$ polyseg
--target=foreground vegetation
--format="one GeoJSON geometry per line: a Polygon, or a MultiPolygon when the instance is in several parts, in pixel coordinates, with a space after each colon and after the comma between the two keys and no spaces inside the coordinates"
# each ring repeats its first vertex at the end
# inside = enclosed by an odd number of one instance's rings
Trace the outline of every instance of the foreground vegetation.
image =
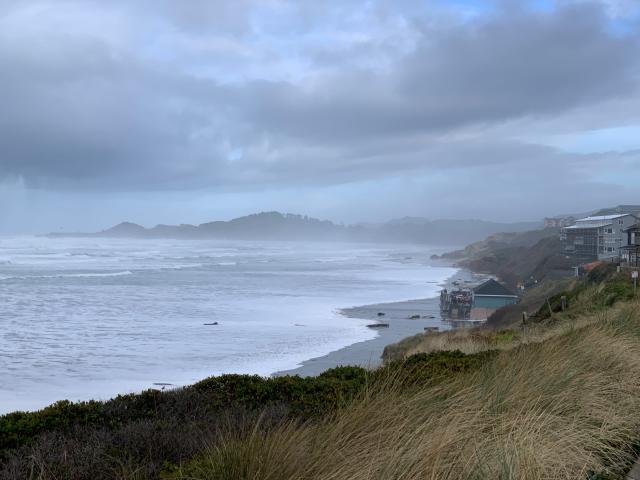
{"type": "Polygon", "coordinates": [[[332,369],[315,378],[281,377],[269,379],[246,375],[226,375],[207,379],[189,387],[168,391],[149,390],[139,394],[124,395],[107,402],[60,402],[38,412],[18,412],[0,417],[0,478],[67,479],[158,478],[162,471],[169,472],[207,448],[226,443],[228,435],[258,434],[280,426],[316,422],[346,406],[372,389],[381,391],[391,385],[401,389],[427,387],[441,382],[455,374],[479,368],[493,352],[470,356],[457,352],[438,352],[415,356],[406,360],[389,364],[383,369],[371,372],[359,367],[343,367],[332,369]]]}
{"type": "Polygon", "coordinates": [[[421,342],[373,373],[350,366],[331,370],[316,378],[283,377],[272,379],[235,375],[212,378],[187,388],[165,392],[154,391],[119,397],[109,402],[61,403],[39,412],[11,414],[0,418],[0,478],[75,479],[87,478],[258,479],[546,479],[620,479],[636,456],[640,432],[640,309],[627,277],[602,267],[558,296],[551,296],[525,327],[517,323],[502,329],[480,329],[424,336],[421,342]]]}

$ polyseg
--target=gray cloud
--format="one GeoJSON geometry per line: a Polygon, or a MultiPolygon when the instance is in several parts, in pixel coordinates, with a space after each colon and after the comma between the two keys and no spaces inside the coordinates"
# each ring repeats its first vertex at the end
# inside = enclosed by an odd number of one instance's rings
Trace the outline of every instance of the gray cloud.
{"type": "Polygon", "coordinates": [[[454,128],[472,123],[499,122],[523,116],[552,114],[578,106],[636,93],[640,58],[637,38],[613,37],[606,32],[606,20],[601,10],[591,6],[573,6],[551,16],[535,16],[528,14],[496,18],[476,26],[460,26],[450,30],[425,32],[414,53],[397,61],[388,75],[377,75],[369,71],[347,70],[316,83],[309,89],[288,84],[256,84],[248,88],[247,104],[243,110],[249,121],[257,122],[262,128],[319,141],[352,140],[381,135],[399,135],[454,128]]]}
{"type": "Polygon", "coordinates": [[[323,7],[285,1],[112,3],[67,1],[52,3],[44,1],[6,2],[0,12],[0,178],[17,179],[27,187],[63,191],[133,192],[174,190],[253,191],[268,188],[322,188],[406,176],[471,181],[469,171],[488,179],[485,187],[467,187],[467,195],[483,195],[505,182],[515,182],[524,173],[541,181],[540,169],[554,169],[562,178],[542,188],[550,203],[575,187],[598,183],[583,166],[601,167],[623,161],[635,168],[636,153],[621,158],[611,154],[579,155],[526,141],[530,129],[545,128],[561,117],[565,128],[598,111],[612,112],[604,122],[615,127],[617,119],[640,123],[640,114],[619,107],[622,99],[638,101],[639,35],[615,29],[622,8],[588,2],[568,2],[564,7],[543,13],[521,8],[490,11],[470,19],[434,6],[424,9],[419,2],[379,2],[360,10],[360,2],[329,2],[323,7]]]}

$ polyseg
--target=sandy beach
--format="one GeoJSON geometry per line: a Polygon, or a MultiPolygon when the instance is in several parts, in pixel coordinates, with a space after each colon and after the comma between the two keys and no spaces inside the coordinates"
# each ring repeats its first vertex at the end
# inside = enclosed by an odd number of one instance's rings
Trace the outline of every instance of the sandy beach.
{"type": "MultiPolygon", "coordinates": [[[[378,335],[373,339],[356,343],[323,356],[305,361],[300,367],[275,373],[274,376],[287,375],[315,376],[330,368],[345,365],[353,365],[371,368],[378,366],[382,363],[381,355],[386,346],[418,333],[423,333],[426,327],[436,327],[441,331],[457,328],[464,328],[474,325],[474,322],[462,321],[454,321],[442,317],[439,308],[439,297],[427,298],[375,304],[345,308],[341,310],[346,322],[351,318],[371,320],[371,324],[380,323],[389,323],[389,328],[377,328],[378,335]],[[411,318],[419,315],[421,318],[411,318]]],[[[488,276],[461,269],[439,286],[449,289],[456,288],[455,282],[461,286],[471,287],[482,283],[488,276]]]]}

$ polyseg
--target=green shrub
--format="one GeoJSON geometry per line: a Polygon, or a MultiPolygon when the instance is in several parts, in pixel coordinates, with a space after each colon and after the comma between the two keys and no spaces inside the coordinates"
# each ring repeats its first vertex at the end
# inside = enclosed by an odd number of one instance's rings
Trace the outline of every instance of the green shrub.
{"type": "Polygon", "coordinates": [[[101,419],[101,403],[93,401],[87,402],[74,403],[64,400],[36,412],[15,412],[0,417],[0,451],[18,447],[41,432],[67,428],[75,424],[89,424],[98,423],[101,419]]]}
{"type": "Polygon", "coordinates": [[[509,343],[513,342],[516,337],[515,331],[509,330],[502,330],[497,332],[493,339],[495,344],[502,344],[509,343]]]}
{"type": "Polygon", "coordinates": [[[478,368],[495,355],[496,351],[485,351],[473,354],[466,354],[457,349],[456,351],[439,351],[427,353],[421,353],[413,355],[404,360],[390,362],[386,369],[380,369],[374,372],[375,378],[380,379],[384,376],[390,375],[395,378],[403,385],[429,385],[460,373],[478,368]]]}
{"type": "Polygon", "coordinates": [[[357,393],[366,384],[366,371],[358,367],[342,367],[328,371],[317,377],[284,376],[266,379],[258,376],[238,375],[226,375],[210,378],[195,384],[193,388],[201,392],[205,392],[210,398],[211,407],[217,409],[223,408],[236,404],[241,404],[252,409],[260,409],[272,404],[286,404],[297,415],[305,417],[321,414],[333,409],[357,393]]]}
{"type": "Polygon", "coordinates": [[[573,288],[550,297],[540,308],[534,316],[537,320],[544,320],[550,318],[553,313],[562,312],[562,299],[564,295],[567,309],[574,313],[583,313],[587,311],[601,310],[609,307],[620,301],[626,301],[635,298],[633,286],[626,272],[617,273],[615,264],[603,264],[593,269],[573,288]]]}
{"type": "Polygon", "coordinates": [[[219,412],[227,409],[240,407],[255,411],[280,405],[288,409],[290,417],[306,419],[324,415],[346,404],[373,382],[384,382],[391,377],[405,385],[422,385],[439,381],[451,375],[477,367],[494,353],[490,352],[468,355],[455,351],[414,355],[402,361],[391,362],[388,366],[371,372],[359,367],[340,367],[328,370],[317,377],[288,376],[269,378],[247,375],[224,375],[203,380],[190,387],[169,391],[148,390],[137,394],[121,395],[106,402],[95,401],[74,403],[64,400],[37,412],[18,412],[0,416],[0,453],[28,444],[41,433],[56,431],[64,432],[80,426],[113,429],[143,420],[172,421],[197,418],[207,412],[219,412]]]}
{"type": "Polygon", "coordinates": [[[587,282],[594,284],[598,284],[602,282],[610,279],[612,275],[616,274],[617,265],[606,263],[597,266],[587,273],[586,278],[587,282]]]}

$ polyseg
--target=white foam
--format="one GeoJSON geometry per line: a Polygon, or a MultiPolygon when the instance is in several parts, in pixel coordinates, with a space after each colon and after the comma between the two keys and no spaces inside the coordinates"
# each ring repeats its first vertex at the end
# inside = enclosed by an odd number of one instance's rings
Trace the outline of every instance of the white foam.
{"type": "Polygon", "coordinates": [[[21,280],[40,279],[72,278],[90,278],[94,277],[98,278],[105,277],[115,277],[131,275],[134,273],[126,269],[126,271],[108,272],[80,273],[62,273],[50,275],[14,275],[12,276],[0,275],[0,280],[8,280],[17,279],[21,280]]]}
{"type": "MultiPolygon", "coordinates": [[[[3,305],[0,316],[0,411],[40,407],[63,398],[77,399],[106,398],[127,390],[151,388],[155,382],[186,384],[211,375],[223,373],[255,373],[264,375],[297,367],[301,362],[379,335],[365,326],[367,322],[338,315],[336,311],[344,307],[436,295],[437,285],[453,273],[452,269],[427,267],[417,262],[398,263],[386,261],[400,254],[392,247],[307,245],[282,242],[236,242],[235,247],[223,242],[104,239],[4,239],[0,243],[0,258],[11,257],[15,263],[0,266],[3,305]],[[206,268],[224,264],[235,268],[206,268]]],[[[406,246],[399,251],[416,258],[429,254],[417,246],[409,255],[406,246]]]]}
{"type": "MultiPolygon", "coordinates": [[[[77,278],[108,277],[115,277],[131,275],[133,274],[131,271],[127,270],[125,271],[113,272],[91,273],[80,273],[62,274],[55,276],[51,277],[73,278],[77,278]]],[[[50,278],[44,276],[41,278],[50,278]]]]}
{"type": "Polygon", "coordinates": [[[186,269],[199,268],[203,267],[203,263],[195,263],[191,264],[180,264],[164,266],[158,269],[161,270],[181,270],[186,269]]]}

